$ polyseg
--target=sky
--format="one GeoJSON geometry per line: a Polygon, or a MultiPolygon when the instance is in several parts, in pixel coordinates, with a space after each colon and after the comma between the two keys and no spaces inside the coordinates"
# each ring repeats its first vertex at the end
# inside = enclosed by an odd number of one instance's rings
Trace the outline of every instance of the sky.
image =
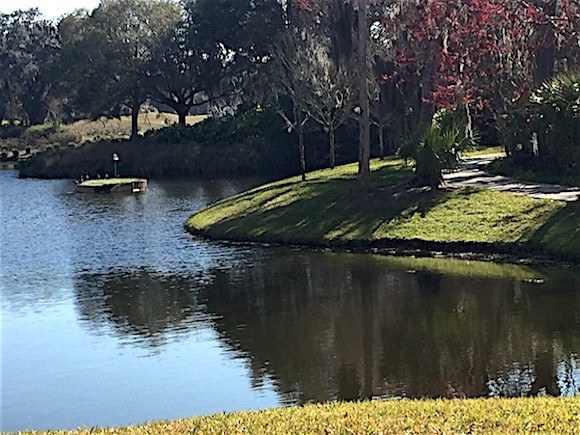
{"type": "Polygon", "coordinates": [[[9,13],[15,10],[20,9],[38,8],[45,18],[50,19],[56,19],[62,16],[63,14],[72,12],[77,9],[84,8],[90,10],[94,9],[99,4],[99,0],[0,0],[0,12],[5,13],[9,13]]]}

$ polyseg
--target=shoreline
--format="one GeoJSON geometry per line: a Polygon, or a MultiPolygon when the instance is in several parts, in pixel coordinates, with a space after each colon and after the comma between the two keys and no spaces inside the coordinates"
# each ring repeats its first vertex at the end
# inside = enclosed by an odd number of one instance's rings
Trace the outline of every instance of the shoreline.
{"type": "Polygon", "coordinates": [[[368,244],[342,242],[332,243],[312,243],[284,242],[272,240],[259,240],[213,237],[207,233],[190,230],[186,227],[186,231],[196,239],[243,246],[282,247],[315,251],[328,250],[338,253],[343,253],[371,254],[396,257],[411,258],[437,258],[489,262],[501,264],[510,264],[555,267],[580,267],[580,261],[554,256],[544,252],[539,252],[523,254],[528,246],[514,247],[503,245],[498,249],[499,245],[486,245],[467,242],[457,243],[447,243],[427,242],[419,240],[387,240],[375,242],[368,244]]]}
{"type": "Polygon", "coordinates": [[[410,170],[400,159],[373,161],[374,190],[364,196],[356,194],[356,165],[351,164],[309,173],[307,181],[302,182],[297,176],[262,185],[217,202],[189,217],[184,226],[190,234],[212,240],[273,244],[379,253],[401,256],[437,256],[512,263],[580,265],[580,245],[574,241],[580,237],[580,203],[535,198],[509,192],[498,192],[480,187],[463,187],[446,190],[428,190],[409,187],[410,170]]]}

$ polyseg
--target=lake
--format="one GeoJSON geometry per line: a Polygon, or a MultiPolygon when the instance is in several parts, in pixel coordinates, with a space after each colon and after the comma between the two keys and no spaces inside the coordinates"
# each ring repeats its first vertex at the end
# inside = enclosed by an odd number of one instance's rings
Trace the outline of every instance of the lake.
{"type": "Polygon", "coordinates": [[[379,255],[195,240],[182,227],[188,215],[219,199],[258,184],[258,180],[150,181],[146,195],[74,194],[72,181],[18,179],[15,171],[0,171],[1,420],[0,431],[123,425],[226,411],[246,410],[340,399],[546,395],[567,396],[580,394],[580,270],[576,268],[550,268],[443,259],[386,257],[379,255]]]}

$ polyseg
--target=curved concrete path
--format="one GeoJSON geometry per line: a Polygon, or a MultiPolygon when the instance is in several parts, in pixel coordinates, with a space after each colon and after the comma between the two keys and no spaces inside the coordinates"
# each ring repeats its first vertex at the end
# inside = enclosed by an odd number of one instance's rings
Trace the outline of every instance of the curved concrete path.
{"type": "Polygon", "coordinates": [[[476,186],[488,188],[492,190],[510,192],[516,194],[527,195],[534,198],[545,198],[570,202],[577,201],[580,197],[580,188],[524,181],[518,180],[504,176],[491,174],[484,171],[483,168],[492,161],[498,158],[505,157],[505,154],[491,154],[465,158],[458,169],[444,174],[443,177],[449,186],[456,187],[476,186]]]}

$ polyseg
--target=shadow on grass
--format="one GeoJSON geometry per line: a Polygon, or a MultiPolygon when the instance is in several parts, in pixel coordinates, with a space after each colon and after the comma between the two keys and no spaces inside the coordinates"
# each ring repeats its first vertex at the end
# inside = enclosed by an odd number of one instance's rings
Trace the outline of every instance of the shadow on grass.
{"type": "Polygon", "coordinates": [[[571,202],[554,214],[549,220],[530,236],[529,240],[529,244],[535,247],[549,252],[562,253],[569,259],[575,261],[580,262],[580,202],[571,202]]]}
{"type": "MultiPolygon", "coordinates": [[[[411,214],[417,210],[424,213],[444,200],[442,192],[422,192],[418,194],[400,195],[397,199],[393,199],[393,195],[399,194],[407,188],[403,186],[385,188],[366,197],[357,197],[350,192],[354,180],[339,179],[331,181],[315,181],[298,187],[300,195],[294,195],[292,199],[284,203],[280,198],[292,190],[293,186],[274,186],[252,194],[260,197],[260,201],[254,201],[250,210],[246,214],[230,216],[212,225],[210,232],[213,237],[221,237],[241,239],[251,238],[255,240],[302,243],[314,243],[318,241],[349,240],[372,240],[375,232],[381,225],[407,213],[411,214]],[[267,207],[277,201],[281,200],[279,206],[267,207]]],[[[235,200],[243,201],[246,196],[242,195],[235,200]]]]}
{"type": "Polygon", "coordinates": [[[504,253],[520,256],[545,254],[566,259],[578,259],[580,234],[578,205],[572,204],[565,208],[562,203],[493,192],[483,188],[470,187],[459,190],[433,190],[413,188],[403,182],[408,180],[410,171],[402,165],[390,163],[373,172],[373,189],[362,195],[356,188],[356,177],[348,171],[319,171],[305,183],[296,179],[284,180],[260,187],[225,200],[193,217],[189,226],[190,231],[215,239],[300,244],[306,245],[390,249],[414,249],[450,252],[480,252],[485,254],[504,253]]]}

